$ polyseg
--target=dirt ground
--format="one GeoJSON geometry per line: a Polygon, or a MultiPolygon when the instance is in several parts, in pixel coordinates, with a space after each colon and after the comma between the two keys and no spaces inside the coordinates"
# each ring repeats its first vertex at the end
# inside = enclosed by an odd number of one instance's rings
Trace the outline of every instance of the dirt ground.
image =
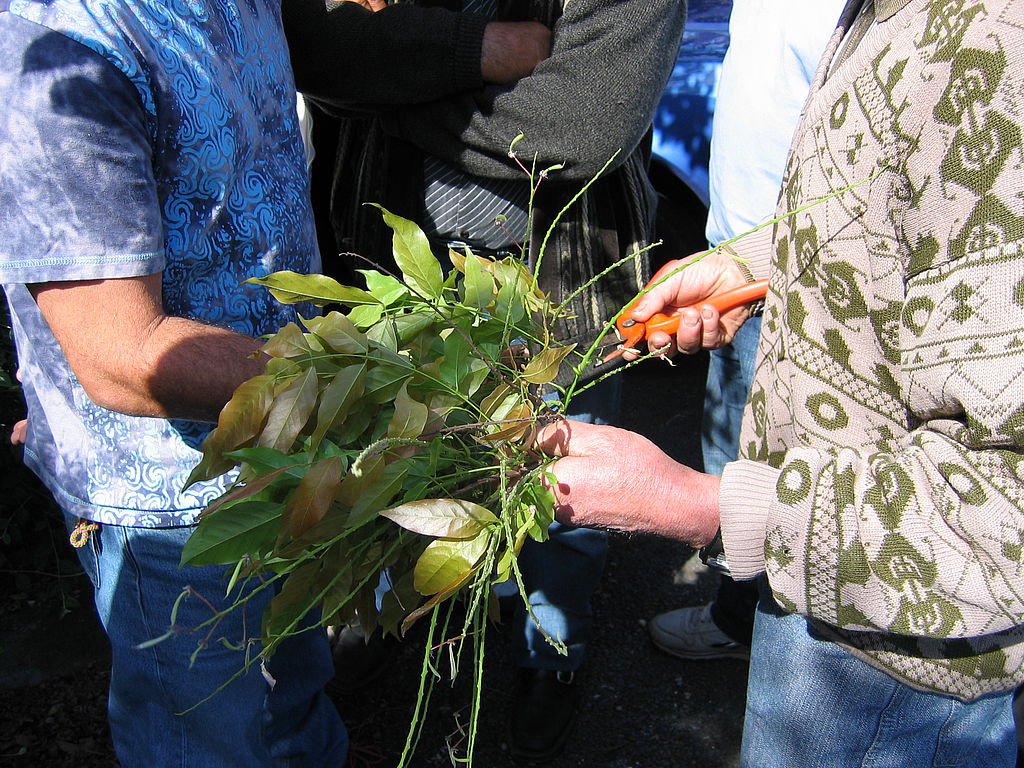
{"type": "MultiPolygon", "coordinates": [[[[728,768],[737,767],[746,679],[745,661],[682,662],[657,652],[647,639],[645,620],[661,611],[710,599],[715,582],[684,545],[651,537],[613,536],[602,586],[595,598],[596,628],[579,682],[582,704],[576,727],[563,755],[549,764],[553,768],[728,768]]],[[[65,577],[47,599],[34,599],[33,580],[53,577],[21,575],[17,600],[7,599],[0,624],[0,765],[33,768],[96,768],[115,764],[105,719],[108,649],[95,621],[84,577],[65,577]],[[78,602],[61,618],[62,603],[78,602]]],[[[402,750],[419,679],[423,637],[415,627],[394,661],[368,691],[335,699],[353,737],[349,768],[394,767],[402,750]]],[[[703,359],[695,358],[671,367],[654,362],[627,372],[625,424],[646,434],[682,460],[697,464],[703,359]]],[[[511,766],[505,733],[513,674],[506,633],[497,625],[488,631],[481,721],[473,764],[483,768],[511,766]]],[[[453,685],[438,684],[412,766],[448,766],[448,744],[462,748],[461,726],[465,721],[472,690],[468,665],[453,685]]]]}

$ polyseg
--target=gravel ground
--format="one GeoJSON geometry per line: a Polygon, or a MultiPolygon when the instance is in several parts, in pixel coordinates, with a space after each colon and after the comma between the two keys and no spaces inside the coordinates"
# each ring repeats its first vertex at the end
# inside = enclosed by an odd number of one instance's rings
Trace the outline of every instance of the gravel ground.
{"type": "MultiPolygon", "coordinates": [[[[737,765],[746,679],[746,662],[730,660],[687,663],[659,654],[647,640],[645,620],[660,611],[709,599],[714,594],[714,577],[705,571],[687,546],[651,537],[615,535],[601,588],[595,598],[596,629],[579,681],[582,711],[563,755],[549,764],[553,768],[731,768],[737,765]]],[[[111,766],[114,762],[104,716],[108,653],[91,611],[87,591],[81,579],[67,579],[63,594],[80,598],[81,605],[60,619],[60,604],[8,600],[0,627],[0,765],[40,768],[111,766]]],[[[402,750],[419,679],[423,627],[416,626],[382,676],[366,691],[335,699],[353,735],[350,768],[393,767],[402,750]]],[[[649,436],[683,461],[696,465],[704,360],[699,358],[680,361],[673,369],[661,363],[646,363],[626,373],[626,425],[649,436]]],[[[506,633],[497,625],[488,631],[481,720],[473,764],[482,768],[511,766],[505,734],[513,674],[506,633]]],[[[453,685],[438,684],[411,766],[449,766],[448,744],[462,745],[461,729],[472,695],[468,663],[453,685]]]]}

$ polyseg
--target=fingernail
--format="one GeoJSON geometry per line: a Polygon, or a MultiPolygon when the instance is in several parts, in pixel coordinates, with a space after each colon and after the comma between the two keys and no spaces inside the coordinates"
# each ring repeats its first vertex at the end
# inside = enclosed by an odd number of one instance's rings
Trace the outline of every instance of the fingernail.
{"type": "Polygon", "coordinates": [[[689,311],[682,313],[681,322],[686,325],[692,327],[698,325],[699,321],[699,317],[697,313],[693,311],[689,311]]]}
{"type": "Polygon", "coordinates": [[[702,317],[706,319],[712,319],[714,315],[714,309],[708,306],[704,306],[701,311],[702,317]]]}

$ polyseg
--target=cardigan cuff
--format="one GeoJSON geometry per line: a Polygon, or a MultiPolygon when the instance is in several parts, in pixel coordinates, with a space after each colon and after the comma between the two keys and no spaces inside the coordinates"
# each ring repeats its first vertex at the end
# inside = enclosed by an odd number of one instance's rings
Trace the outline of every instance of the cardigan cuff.
{"type": "Polygon", "coordinates": [[[723,543],[732,578],[739,580],[752,579],[765,570],[764,550],[770,501],[775,498],[775,490],[779,471],[764,463],[744,460],[727,463],[722,474],[719,497],[719,508],[723,543]]]}
{"type": "Polygon", "coordinates": [[[486,17],[474,14],[459,13],[455,31],[455,39],[453,68],[454,88],[456,93],[481,88],[483,83],[481,72],[481,62],[484,32],[488,22],[486,17]]]}
{"type": "Polygon", "coordinates": [[[741,261],[745,268],[744,272],[748,271],[752,280],[761,279],[769,276],[772,259],[774,226],[765,226],[761,229],[743,236],[729,244],[729,248],[741,261]]]}

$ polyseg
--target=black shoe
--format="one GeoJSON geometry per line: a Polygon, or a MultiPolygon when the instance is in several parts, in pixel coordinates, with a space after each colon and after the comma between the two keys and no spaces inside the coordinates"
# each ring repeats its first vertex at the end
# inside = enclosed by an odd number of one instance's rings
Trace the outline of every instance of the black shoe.
{"type": "Polygon", "coordinates": [[[519,672],[519,680],[510,721],[510,747],[513,758],[524,761],[545,762],[553,759],[561,753],[570,734],[577,715],[577,690],[574,684],[574,673],[570,671],[559,671],[522,668],[519,672]]]}
{"type": "Polygon", "coordinates": [[[384,635],[378,627],[368,638],[358,624],[350,624],[340,628],[331,641],[335,674],[327,687],[334,692],[347,693],[362,689],[374,681],[385,669],[398,647],[398,641],[393,635],[384,635]]]}

